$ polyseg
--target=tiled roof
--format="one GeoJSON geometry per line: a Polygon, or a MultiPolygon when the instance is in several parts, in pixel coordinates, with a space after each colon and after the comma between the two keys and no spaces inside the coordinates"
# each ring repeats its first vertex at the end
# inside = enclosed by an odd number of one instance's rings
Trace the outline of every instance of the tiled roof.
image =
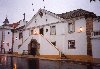
{"type": "Polygon", "coordinates": [[[60,14],[56,14],[60,17],[66,19],[73,18],[81,16],[86,16],[86,15],[95,17],[96,15],[92,12],[87,11],[82,9],[78,9],[73,11],[72,11],[60,14]]]}
{"type": "Polygon", "coordinates": [[[9,24],[10,27],[13,27],[15,28],[20,24],[16,23],[12,23],[14,24],[9,24]]]}

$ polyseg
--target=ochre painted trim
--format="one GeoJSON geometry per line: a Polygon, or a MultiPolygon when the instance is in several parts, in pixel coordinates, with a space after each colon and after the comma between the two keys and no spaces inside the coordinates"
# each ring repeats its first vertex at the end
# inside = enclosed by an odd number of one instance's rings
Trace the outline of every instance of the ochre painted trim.
{"type": "Polygon", "coordinates": [[[40,55],[39,57],[47,58],[56,59],[60,59],[60,55],[40,55]]]}
{"type": "MultiPolygon", "coordinates": [[[[85,55],[66,55],[67,58],[72,60],[79,61],[92,62],[93,62],[93,58],[91,56],[85,55]]],[[[38,57],[48,58],[55,59],[59,59],[62,58],[58,55],[41,55],[38,57]]]]}
{"type": "Polygon", "coordinates": [[[85,55],[66,55],[67,58],[77,61],[80,61],[91,62],[93,61],[93,58],[91,56],[85,55]]]}

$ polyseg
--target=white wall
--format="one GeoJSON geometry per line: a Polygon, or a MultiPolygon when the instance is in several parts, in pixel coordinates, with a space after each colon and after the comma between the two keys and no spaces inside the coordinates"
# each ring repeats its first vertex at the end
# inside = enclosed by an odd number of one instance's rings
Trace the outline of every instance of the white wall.
{"type": "Polygon", "coordinates": [[[5,51],[10,51],[8,50],[12,48],[12,34],[11,30],[5,30],[4,33],[5,34],[4,38],[5,36],[4,41],[4,45],[5,51]],[[9,46],[7,46],[7,43],[9,43],[9,46]],[[9,35],[8,33],[9,31],[9,35]]]}
{"type": "Polygon", "coordinates": [[[93,22],[93,31],[100,31],[100,20],[99,23],[97,19],[96,21],[93,22]]]}
{"type": "Polygon", "coordinates": [[[61,21],[61,20],[54,17],[48,14],[43,13],[42,19],[38,13],[37,16],[28,23],[30,23],[28,27],[26,28],[29,28],[35,26],[43,25],[51,23],[55,23],[56,22],[61,21]],[[47,22],[46,20],[47,18],[47,22]],[[36,20],[36,24],[35,22],[36,20]]]}
{"type": "MultiPolygon", "coordinates": [[[[92,44],[92,48],[93,58],[100,58],[100,35],[96,37],[98,39],[93,39],[91,40],[92,44]]],[[[95,20],[93,23],[93,31],[100,31],[100,20],[98,23],[98,20],[95,20]]]]}
{"type": "Polygon", "coordinates": [[[43,55],[59,55],[59,51],[46,40],[45,37],[41,37],[41,35],[39,39],[40,39],[40,43],[39,41],[40,45],[40,54],[43,55]]]}
{"type": "Polygon", "coordinates": [[[52,46],[45,38],[39,35],[31,35],[22,45],[20,49],[18,49],[18,51],[20,54],[24,51],[22,50],[28,50],[28,45],[31,40],[31,39],[35,39],[39,42],[37,43],[40,43],[40,52],[39,50],[41,56],[42,55],[59,55],[59,51],[57,51],[57,49],[52,46]]]}
{"type": "Polygon", "coordinates": [[[18,30],[15,34],[14,32],[14,50],[12,51],[17,52],[18,52],[18,45],[21,45],[22,43],[22,39],[23,38],[19,39],[19,34],[18,30]],[[17,40],[16,38],[17,36],[17,40]]]}
{"type": "MultiPolygon", "coordinates": [[[[65,32],[67,32],[65,42],[65,51],[67,55],[87,55],[87,44],[86,31],[86,22],[84,18],[80,19],[75,21],[75,32],[70,34],[69,35],[68,31],[65,32]],[[75,40],[75,45],[76,49],[68,49],[68,40],[75,40]],[[83,28],[83,32],[80,32],[79,34],[79,28],[82,27],[83,28]]],[[[68,25],[65,26],[67,26],[67,30],[68,30],[68,25]]]]}
{"type": "Polygon", "coordinates": [[[93,51],[92,49],[93,57],[94,58],[100,58],[100,38],[99,40],[97,39],[92,39],[92,47],[93,51]]]}
{"type": "Polygon", "coordinates": [[[30,34],[30,30],[27,30],[23,31],[23,41],[24,41],[29,37],[31,33],[30,34]]]}

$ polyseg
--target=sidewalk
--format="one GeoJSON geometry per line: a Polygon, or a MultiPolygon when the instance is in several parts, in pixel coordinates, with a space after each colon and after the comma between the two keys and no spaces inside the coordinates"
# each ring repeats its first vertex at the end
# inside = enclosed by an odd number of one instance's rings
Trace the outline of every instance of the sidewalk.
{"type": "Polygon", "coordinates": [[[35,57],[32,55],[21,55],[9,54],[0,54],[0,56],[9,56],[22,58],[32,58],[36,59],[43,60],[56,61],[60,61],[70,63],[80,64],[87,65],[91,65],[100,66],[100,61],[99,63],[93,62],[89,62],[83,61],[85,62],[81,61],[77,61],[68,59],[60,59],[48,58],[36,56],[35,57]]]}

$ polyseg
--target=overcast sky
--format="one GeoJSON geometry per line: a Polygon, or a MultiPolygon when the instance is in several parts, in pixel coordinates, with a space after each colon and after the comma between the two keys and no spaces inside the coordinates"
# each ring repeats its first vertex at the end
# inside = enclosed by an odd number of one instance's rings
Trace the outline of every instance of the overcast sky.
{"type": "Polygon", "coordinates": [[[90,4],[90,0],[43,0],[45,1],[41,0],[0,0],[0,24],[1,26],[3,22],[6,17],[6,14],[8,18],[10,23],[13,23],[18,22],[18,21],[23,19],[23,13],[26,13],[26,20],[29,21],[36,12],[41,8],[42,8],[42,10],[45,5],[45,9],[52,12],[57,14],[59,13],[63,13],[78,9],[80,9],[80,8],[85,10],[93,12],[97,15],[100,16],[100,4],[99,0],[96,0],[96,2],[91,2],[90,4]],[[32,4],[33,2],[33,6],[32,4]],[[34,12],[33,10],[34,8],[34,12]]]}

